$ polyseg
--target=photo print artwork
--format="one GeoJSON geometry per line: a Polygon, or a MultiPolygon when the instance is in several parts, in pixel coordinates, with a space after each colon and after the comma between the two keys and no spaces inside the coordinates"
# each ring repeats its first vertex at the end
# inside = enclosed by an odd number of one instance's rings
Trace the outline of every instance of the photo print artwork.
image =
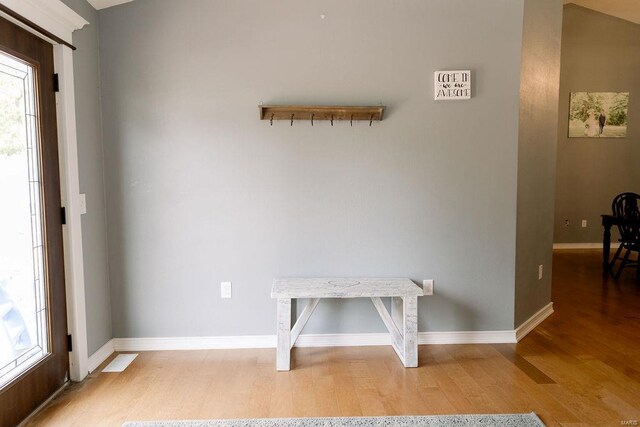
{"type": "Polygon", "coordinates": [[[626,138],[627,134],[628,106],[629,92],[572,92],[570,98],[569,121],[569,138],[626,138]]]}

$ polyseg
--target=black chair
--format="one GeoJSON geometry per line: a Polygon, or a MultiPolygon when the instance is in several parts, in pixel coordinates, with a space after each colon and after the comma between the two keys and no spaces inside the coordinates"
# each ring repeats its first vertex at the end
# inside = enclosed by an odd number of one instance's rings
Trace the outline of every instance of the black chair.
{"type": "Polygon", "coordinates": [[[620,261],[619,269],[615,273],[615,279],[618,280],[622,272],[625,267],[635,266],[637,270],[637,277],[640,281],[640,195],[634,193],[629,192],[620,194],[613,199],[612,206],[613,215],[626,220],[618,226],[620,237],[619,241],[620,245],[611,263],[612,272],[617,262],[620,261]],[[634,261],[629,259],[632,252],[634,252],[638,255],[634,261]]]}

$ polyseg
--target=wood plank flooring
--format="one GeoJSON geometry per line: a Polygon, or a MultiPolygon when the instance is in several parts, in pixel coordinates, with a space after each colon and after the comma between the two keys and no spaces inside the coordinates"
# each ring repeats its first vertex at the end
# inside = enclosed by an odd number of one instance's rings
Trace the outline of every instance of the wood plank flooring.
{"type": "Polygon", "coordinates": [[[518,344],[482,345],[420,345],[419,369],[404,369],[390,347],[303,348],[294,350],[293,358],[295,369],[289,372],[275,372],[275,349],[143,352],[124,373],[94,373],[83,382],[70,386],[26,424],[30,426],[118,426],[129,420],[389,415],[428,414],[536,412],[549,426],[620,425],[622,421],[640,420],[640,290],[630,269],[619,282],[603,280],[600,271],[600,251],[559,251],[554,254],[553,302],[556,312],[518,344]]]}

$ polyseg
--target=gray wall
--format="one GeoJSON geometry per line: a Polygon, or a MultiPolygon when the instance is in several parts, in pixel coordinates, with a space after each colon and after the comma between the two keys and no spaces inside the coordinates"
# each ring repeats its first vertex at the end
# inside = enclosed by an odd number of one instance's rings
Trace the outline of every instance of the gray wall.
{"type": "MultiPolygon", "coordinates": [[[[435,296],[420,300],[420,330],[498,330],[513,329],[518,147],[518,118],[523,0],[351,1],[329,0],[320,4],[290,0],[270,2],[140,0],[100,11],[101,66],[108,211],[110,272],[114,335],[118,337],[271,334],[275,332],[275,303],[268,297],[273,276],[324,275],[406,276],[418,281],[435,278],[435,296]],[[383,123],[357,125],[301,122],[296,124],[259,122],[257,104],[263,103],[386,104],[389,110],[383,123]],[[433,102],[433,70],[472,68],[475,94],[469,102],[433,102]],[[220,300],[219,282],[233,281],[233,299],[220,300]]],[[[385,330],[368,301],[323,301],[305,332],[368,332],[385,330]]]]}
{"type": "Polygon", "coordinates": [[[561,243],[584,242],[602,242],[600,215],[611,211],[611,202],[614,196],[625,191],[640,192],[640,95],[640,25],[635,24],[574,5],[567,5],[564,9],[559,114],[555,230],[555,242],[561,243]],[[569,94],[576,91],[630,91],[628,137],[624,139],[567,139],[569,94]],[[588,219],[588,228],[581,228],[581,219],[588,219]],[[565,227],[565,219],[570,219],[570,227],[565,227]]]}
{"type": "Polygon", "coordinates": [[[518,155],[517,233],[516,244],[515,326],[518,326],[551,301],[551,285],[553,230],[558,113],[558,98],[560,71],[560,57],[562,22],[562,2],[558,0],[525,0],[522,43],[522,61],[520,95],[518,155]],[[538,265],[543,265],[543,278],[538,280],[538,265]]]}
{"type": "Polygon", "coordinates": [[[77,49],[74,53],[74,70],[80,185],[80,192],[86,194],[87,204],[87,212],[82,218],[83,242],[88,345],[89,354],[93,353],[113,337],[111,323],[111,312],[109,288],[106,215],[103,158],[100,99],[99,66],[98,14],[86,0],[63,0],[66,4],[88,21],[89,25],[73,33],[73,42],[77,49]]]}

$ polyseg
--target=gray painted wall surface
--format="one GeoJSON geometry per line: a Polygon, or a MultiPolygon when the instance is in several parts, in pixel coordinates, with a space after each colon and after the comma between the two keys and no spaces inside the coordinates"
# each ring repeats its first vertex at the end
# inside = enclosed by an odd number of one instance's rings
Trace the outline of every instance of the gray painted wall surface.
{"type": "Polygon", "coordinates": [[[551,301],[551,275],[557,138],[561,35],[562,31],[562,0],[525,0],[523,25],[519,128],[516,263],[515,320],[516,328],[551,301]],[[543,264],[543,279],[538,281],[538,267],[543,264]]]}
{"type": "Polygon", "coordinates": [[[63,0],[66,4],[91,24],[73,33],[73,42],[77,49],[74,53],[74,69],[80,188],[81,193],[86,193],[87,213],[82,216],[85,287],[85,294],[87,317],[88,353],[92,354],[113,337],[111,323],[111,309],[110,305],[106,216],[101,119],[99,73],[98,12],[85,0],[63,0]]]}
{"type": "Polygon", "coordinates": [[[574,5],[566,5],[564,11],[560,89],[555,226],[555,242],[602,242],[602,232],[600,214],[611,212],[611,201],[617,194],[627,191],[640,192],[640,80],[638,72],[640,68],[640,25],[602,14],[574,5]],[[606,139],[568,138],[567,133],[570,92],[577,91],[630,91],[628,137],[624,139],[606,139]],[[581,228],[581,219],[588,219],[588,228],[581,228]],[[565,219],[570,219],[570,227],[565,227],[565,219]]]}
{"type": "MultiPolygon", "coordinates": [[[[514,300],[518,118],[523,0],[348,1],[303,2],[141,0],[100,11],[101,65],[109,231],[110,272],[114,335],[118,337],[275,334],[275,303],[269,296],[273,276],[404,276],[416,280],[435,278],[435,297],[420,299],[420,330],[505,330],[514,325],[514,300]],[[371,127],[366,123],[317,124],[258,121],[258,102],[268,103],[387,104],[386,120],[371,127]],[[473,99],[460,102],[433,102],[433,70],[473,69],[473,99]],[[220,281],[233,281],[233,299],[220,300],[220,281]]],[[[385,329],[369,301],[323,301],[304,332],[379,332],[385,329]]]]}

